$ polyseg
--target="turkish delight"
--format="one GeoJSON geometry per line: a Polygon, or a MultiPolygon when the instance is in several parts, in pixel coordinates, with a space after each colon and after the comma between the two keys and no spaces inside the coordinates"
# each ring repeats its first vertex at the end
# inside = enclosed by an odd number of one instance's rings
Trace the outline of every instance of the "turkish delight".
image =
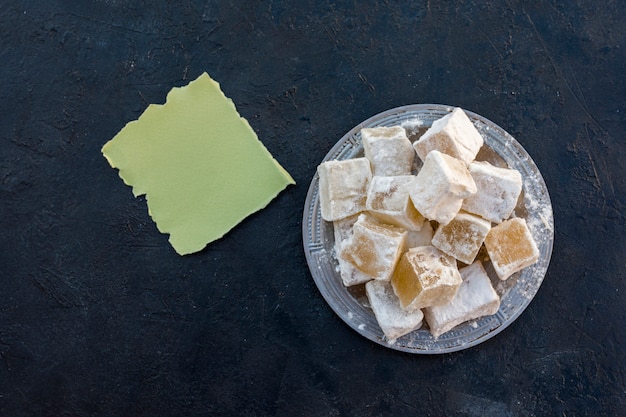
{"type": "Polygon", "coordinates": [[[423,318],[423,314],[421,310],[407,311],[402,308],[397,297],[388,281],[372,280],[365,284],[366,294],[377,321],[380,327],[390,344],[395,343],[396,339],[409,333],[421,327],[423,318]]]}
{"type": "Polygon", "coordinates": [[[403,254],[391,278],[391,282],[395,293],[398,297],[403,308],[409,311],[435,305],[441,305],[449,302],[456,293],[462,281],[454,258],[440,251],[432,246],[423,246],[410,249],[403,254]]]}
{"type": "Polygon", "coordinates": [[[389,225],[384,225],[370,219],[364,215],[360,215],[353,227],[352,236],[346,243],[339,254],[343,259],[351,264],[356,268],[373,279],[389,280],[392,273],[405,246],[405,241],[407,232],[402,229],[389,225]]]}
{"type": "Polygon", "coordinates": [[[411,173],[415,152],[406,134],[406,131],[400,126],[387,127],[363,128],[361,134],[365,157],[370,160],[372,167],[372,172],[374,176],[387,176],[406,175],[411,173]]]}
{"type": "Polygon", "coordinates": [[[476,184],[477,189],[476,193],[468,197],[463,201],[462,208],[465,211],[476,214],[494,223],[499,223],[510,217],[517,203],[517,201],[522,189],[522,179],[521,175],[517,170],[493,166],[487,162],[474,162],[469,165],[469,171],[476,184]]]}
{"type": "Polygon", "coordinates": [[[499,310],[500,298],[494,289],[488,276],[481,262],[478,261],[459,270],[462,280],[458,291],[451,301],[444,305],[428,307],[423,310],[425,319],[429,326],[431,334],[436,338],[458,325],[467,321],[494,314],[499,310]]]}
{"type": "Polygon", "coordinates": [[[340,274],[343,284],[347,287],[364,283],[372,279],[372,277],[356,268],[353,264],[345,260],[339,255],[342,251],[344,247],[350,240],[353,234],[353,228],[354,224],[358,219],[360,215],[358,214],[332,222],[335,242],[334,243],[335,256],[337,260],[340,274]]]}
{"type": "Polygon", "coordinates": [[[463,110],[459,108],[455,108],[451,113],[433,122],[431,126],[418,140],[413,143],[413,147],[420,158],[424,160],[431,151],[436,150],[456,158],[462,161],[467,165],[473,161],[484,142],[482,137],[471,121],[463,110]]]}
{"type": "Polygon", "coordinates": [[[528,228],[525,220],[521,218],[512,218],[501,223],[493,227],[487,235],[484,242],[486,249],[495,271],[501,280],[505,280],[516,272],[535,263],[538,259],[539,255],[539,251],[535,242],[528,228]]]}
{"type": "Polygon", "coordinates": [[[491,228],[490,222],[470,213],[460,212],[448,224],[439,226],[432,239],[432,245],[436,247],[442,251],[468,265],[473,262],[491,228]]]}
{"type": "Polygon", "coordinates": [[[317,170],[319,177],[319,196],[322,218],[327,221],[335,221],[356,214],[365,210],[367,190],[372,176],[369,159],[364,158],[357,158],[349,160],[335,161],[327,161],[319,165],[317,170]]]}
{"type": "Polygon", "coordinates": [[[416,176],[408,175],[401,176],[374,176],[370,183],[367,195],[366,206],[367,210],[382,222],[401,227],[407,230],[419,231],[424,222],[424,218],[415,208],[409,197],[409,190],[416,176]]]}
{"type": "Polygon", "coordinates": [[[476,192],[476,186],[464,163],[457,159],[435,150],[429,153],[425,160],[422,168],[417,175],[410,190],[409,195],[416,209],[427,219],[434,220],[442,224],[447,224],[460,210],[463,200],[476,192]]]}

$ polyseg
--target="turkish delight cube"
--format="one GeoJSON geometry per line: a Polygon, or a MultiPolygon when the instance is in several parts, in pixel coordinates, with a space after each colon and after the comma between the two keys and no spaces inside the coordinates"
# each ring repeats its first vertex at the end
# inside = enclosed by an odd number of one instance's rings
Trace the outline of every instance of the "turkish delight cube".
{"type": "Polygon", "coordinates": [[[513,274],[518,271],[537,262],[539,255],[539,250],[528,228],[525,220],[521,218],[512,218],[501,223],[493,227],[486,237],[484,242],[486,249],[495,271],[501,280],[505,280],[513,274]]]}
{"type": "Polygon", "coordinates": [[[440,251],[432,246],[423,246],[410,249],[403,254],[391,278],[392,286],[400,301],[402,308],[411,311],[434,305],[445,304],[454,297],[462,281],[454,258],[440,251]]]}
{"type": "Polygon", "coordinates": [[[500,299],[492,285],[490,279],[480,261],[478,261],[459,270],[462,280],[458,291],[451,301],[444,305],[427,307],[423,311],[431,333],[435,338],[464,322],[485,316],[494,314],[498,311],[500,304],[500,299]]]}
{"type": "Polygon", "coordinates": [[[369,159],[372,165],[372,172],[374,176],[388,176],[405,175],[410,174],[413,162],[415,156],[415,152],[406,134],[406,131],[400,126],[386,127],[362,128],[361,135],[365,157],[369,159]]]}
{"type": "Polygon", "coordinates": [[[459,212],[448,224],[439,226],[432,239],[432,245],[436,247],[442,251],[468,265],[473,262],[491,228],[491,222],[469,213],[459,212]]]}
{"type": "Polygon", "coordinates": [[[365,283],[366,294],[377,321],[380,327],[390,344],[395,343],[396,339],[409,333],[421,327],[423,318],[423,314],[421,310],[407,311],[402,308],[397,297],[388,281],[373,280],[365,283]]]}
{"type": "Polygon", "coordinates": [[[367,210],[382,222],[397,226],[409,230],[419,230],[424,222],[424,218],[415,208],[409,197],[409,190],[412,183],[415,179],[415,176],[409,175],[401,176],[374,176],[370,183],[367,195],[366,206],[367,210]]]}
{"type": "Polygon", "coordinates": [[[476,186],[464,162],[435,150],[428,154],[421,169],[412,184],[409,195],[416,209],[427,219],[434,220],[442,224],[447,224],[460,210],[463,200],[476,192],[476,186]]]}
{"type": "Polygon", "coordinates": [[[456,158],[462,161],[467,165],[473,161],[484,142],[481,135],[463,110],[459,108],[455,108],[451,113],[433,122],[431,126],[418,140],[413,143],[413,147],[420,158],[424,160],[431,151],[436,150],[456,158]]]}
{"type": "Polygon", "coordinates": [[[476,214],[494,223],[499,223],[510,217],[517,203],[518,198],[521,193],[522,187],[522,178],[520,172],[514,169],[504,168],[494,166],[487,162],[474,162],[469,165],[469,171],[476,184],[477,189],[476,193],[466,198],[463,202],[462,209],[468,212],[476,214]]]}
{"type": "Polygon", "coordinates": [[[339,161],[334,160],[324,162],[318,166],[317,170],[319,177],[319,196],[322,218],[327,221],[335,221],[356,214],[365,210],[366,196],[371,176],[371,169],[369,160],[365,158],[357,158],[339,161]]]}
{"type": "Polygon", "coordinates": [[[390,225],[386,225],[370,220],[366,215],[360,215],[353,227],[352,236],[342,249],[339,255],[357,269],[372,279],[389,280],[394,269],[405,247],[406,231],[390,225]]]}

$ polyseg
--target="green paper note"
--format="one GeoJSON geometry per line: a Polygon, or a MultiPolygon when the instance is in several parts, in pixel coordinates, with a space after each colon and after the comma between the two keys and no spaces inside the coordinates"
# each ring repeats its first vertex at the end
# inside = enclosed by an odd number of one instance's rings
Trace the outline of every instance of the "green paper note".
{"type": "Polygon", "coordinates": [[[112,167],[119,169],[119,174],[126,184],[132,186],[134,196],[146,194],[149,213],[162,233],[168,233],[170,242],[178,254],[184,255],[199,251],[209,243],[221,237],[248,216],[264,207],[294,180],[278,163],[260,141],[246,120],[239,115],[232,101],[223,94],[218,83],[205,73],[184,87],[171,89],[164,105],[150,104],[138,120],[130,122],[112,139],[103,146],[102,152],[112,167]]]}

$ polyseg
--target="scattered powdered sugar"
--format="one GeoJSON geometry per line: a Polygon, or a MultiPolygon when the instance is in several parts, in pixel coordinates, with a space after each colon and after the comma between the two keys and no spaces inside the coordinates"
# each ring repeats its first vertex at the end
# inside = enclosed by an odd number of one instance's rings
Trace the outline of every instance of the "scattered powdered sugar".
{"type": "Polygon", "coordinates": [[[417,128],[424,126],[424,120],[416,118],[412,119],[406,120],[400,124],[405,130],[409,130],[417,128]]]}
{"type": "MultiPolygon", "coordinates": [[[[552,208],[550,203],[545,201],[540,201],[530,194],[528,193],[524,195],[526,207],[533,213],[533,216],[527,216],[527,224],[535,236],[537,231],[540,231],[550,233],[554,232],[553,215],[552,208]]],[[[540,234],[545,236],[545,233],[540,234]]]]}

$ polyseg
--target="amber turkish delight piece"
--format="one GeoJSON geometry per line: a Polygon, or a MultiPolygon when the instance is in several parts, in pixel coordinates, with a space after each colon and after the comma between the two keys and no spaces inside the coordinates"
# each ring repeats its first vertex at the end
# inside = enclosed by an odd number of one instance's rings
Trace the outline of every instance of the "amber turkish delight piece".
{"type": "Polygon", "coordinates": [[[449,302],[456,293],[462,281],[456,265],[456,260],[432,246],[424,246],[410,249],[402,256],[391,278],[392,286],[400,301],[401,306],[406,310],[411,311],[434,305],[441,305],[449,302]]]}
{"type": "Polygon", "coordinates": [[[516,272],[535,263],[538,259],[539,255],[539,251],[535,242],[528,228],[525,220],[520,218],[512,218],[501,223],[493,227],[486,237],[485,241],[485,245],[495,271],[500,279],[504,280],[516,272]]]}
{"type": "Polygon", "coordinates": [[[349,262],[345,260],[339,255],[345,246],[350,240],[353,234],[353,227],[360,215],[354,215],[333,222],[333,228],[335,241],[334,246],[335,253],[339,268],[340,275],[343,283],[346,287],[365,283],[373,278],[356,268],[349,262]]]}

